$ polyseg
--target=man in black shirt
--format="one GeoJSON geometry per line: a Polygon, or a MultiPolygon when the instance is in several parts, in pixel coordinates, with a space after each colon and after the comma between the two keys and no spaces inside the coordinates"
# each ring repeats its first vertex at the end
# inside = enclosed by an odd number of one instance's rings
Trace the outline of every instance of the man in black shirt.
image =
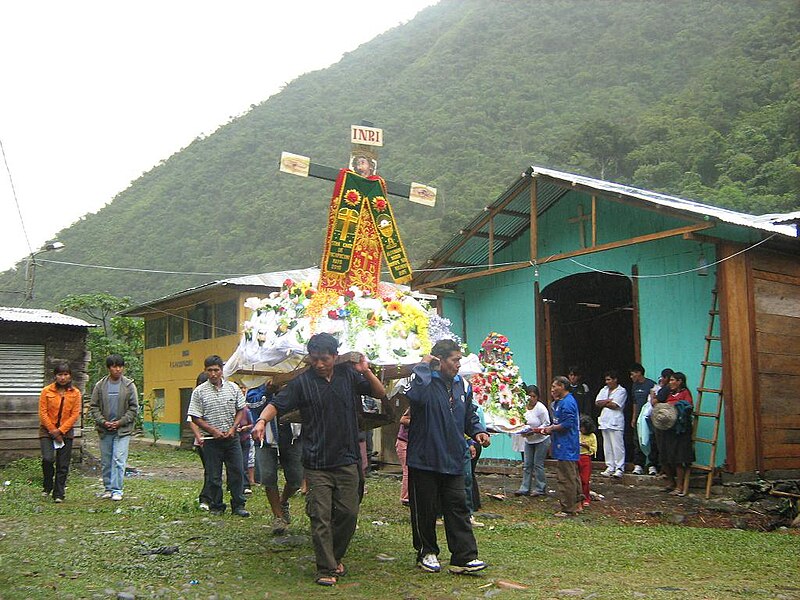
{"type": "Polygon", "coordinates": [[[327,586],[334,585],[345,570],[341,562],[355,530],[359,507],[360,459],[358,415],[361,410],[361,395],[384,398],[385,390],[381,382],[370,370],[365,356],[357,364],[349,363],[336,364],[338,341],[331,334],[321,333],[311,337],[307,345],[309,369],[291,381],[263,410],[252,433],[257,443],[263,441],[265,425],[276,416],[299,409],[303,425],[303,444],[302,459],[307,483],[306,510],[311,522],[311,530],[316,559],[316,583],[327,586]]]}

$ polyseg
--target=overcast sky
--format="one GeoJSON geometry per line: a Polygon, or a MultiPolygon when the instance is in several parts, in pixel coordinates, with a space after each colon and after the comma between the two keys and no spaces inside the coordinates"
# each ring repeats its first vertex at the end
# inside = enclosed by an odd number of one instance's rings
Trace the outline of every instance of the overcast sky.
{"type": "MultiPolygon", "coordinates": [[[[0,2],[0,137],[6,160],[0,163],[0,208],[5,226],[0,239],[0,270],[7,269],[88,212],[97,211],[142,174],[201,135],[212,133],[218,126],[279,91],[280,87],[302,74],[332,65],[348,52],[385,31],[407,21],[437,0],[376,0],[360,4],[338,0],[230,0],[214,2],[203,0],[135,0],[111,2],[104,0],[14,0],[0,2]]],[[[135,265],[156,268],[160,265],[135,265]]]]}

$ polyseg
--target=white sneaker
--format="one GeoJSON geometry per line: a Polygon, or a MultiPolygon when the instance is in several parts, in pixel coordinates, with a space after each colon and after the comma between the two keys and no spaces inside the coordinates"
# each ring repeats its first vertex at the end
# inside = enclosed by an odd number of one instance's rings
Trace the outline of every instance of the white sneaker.
{"type": "Polygon", "coordinates": [[[638,465],[636,465],[633,470],[632,473],[635,475],[643,475],[644,473],[642,466],[638,465]]]}
{"type": "Polygon", "coordinates": [[[107,490],[108,491],[104,491],[99,497],[102,499],[110,499],[112,496],[112,492],[107,490]]]}
{"type": "Polygon", "coordinates": [[[474,527],[483,527],[486,525],[482,522],[480,522],[475,519],[474,515],[470,517],[470,522],[473,528],[474,527]]]}
{"type": "Polygon", "coordinates": [[[111,496],[111,500],[114,501],[120,501],[124,498],[123,497],[122,493],[118,492],[114,492],[111,496]]]}
{"type": "Polygon", "coordinates": [[[423,570],[429,572],[433,573],[437,573],[441,571],[441,567],[438,558],[435,554],[426,554],[417,562],[417,566],[423,570]]]}
{"type": "Polygon", "coordinates": [[[651,465],[648,469],[648,475],[655,476],[657,475],[657,469],[653,466],[651,465]]]}
{"type": "Polygon", "coordinates": [[[210,507],[208,503],[202,502],[200,503],[199,504],[199,509],[203,511],[209,511],[210,509],[210,507]]]}
{"type": "Polygon", "coordinates": [[[449,571],[454,574],[461,574],[474,573],[482,570],[487,567],[486,563],[478,559],[474,559],[465,565],[462,566],[458,565],[450,565],[449,571]]]}
{"type": "Polygon", "coordinates": [[[613,473],[613,477],[616,478],[620,479],[623,478],[624,474],[624,471],[620,469],[618,469],[613,473]]]}
{"type": "Polygon", "coordinates": [[[609,477],[613,475],[614,474],[614,470],[610,468],[607,468],[598,475],[605,477],[609,477]]]}

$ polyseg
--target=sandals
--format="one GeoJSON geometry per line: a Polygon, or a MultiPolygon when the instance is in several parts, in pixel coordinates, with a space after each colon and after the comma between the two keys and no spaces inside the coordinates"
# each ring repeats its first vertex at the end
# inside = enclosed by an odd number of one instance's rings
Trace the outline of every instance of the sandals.
{"type": "Polygon", "coordinates": [[[668,493],[670,494],[669,495],[680,497],[685,497],[685,493],[682,489],[678,488],[677,488],[668,493]]]}
{"type": "Polygon", "coordinates": [[[575,513],[571,512],[564,511],[561,511],[554,513],[553,517],[564,518],[571,517],[575,516],[575,513]]]}
{"type": "Polygon", "coordinates": [[[332,575],[321,575],[316,578],[315,581],[316,584],[327,587],[334,586],[338,581],[336,576],[332,575]]]}
{"type": "Polygon", "coordinates": [[[337,566],[334,572],[335,576],[337,578],[345,576],[347,574],[347,570],[345,566],[340,562],[337,566]]]}

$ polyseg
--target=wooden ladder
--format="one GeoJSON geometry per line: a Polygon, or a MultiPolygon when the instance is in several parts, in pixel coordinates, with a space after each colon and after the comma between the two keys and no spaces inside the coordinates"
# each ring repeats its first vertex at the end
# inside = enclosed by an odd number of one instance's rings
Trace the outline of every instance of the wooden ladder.
{"type": "Polygon", "coordinates": [[[709,447],[709,455],[708,464],[702,464],[696,461],[687,470],[683,487],[684,492],[688,491],[689,478],[691,469],[707,472],[705,495],[706,500],[710,497],[712,482],[716,469],[716,457],[723,401],[722,378],[722,342],[719,327],[718,292],[716,288],[712,290],[712,306],[709,312],[709,324],[706,336],[704,359],[701,363],[701,375],[695,407],[692,439],[695,446],[704,444],[709,447]],[[701,420],[706,424],[710,418],[710,438],[699,437],[698,433],[701,420]]]}

